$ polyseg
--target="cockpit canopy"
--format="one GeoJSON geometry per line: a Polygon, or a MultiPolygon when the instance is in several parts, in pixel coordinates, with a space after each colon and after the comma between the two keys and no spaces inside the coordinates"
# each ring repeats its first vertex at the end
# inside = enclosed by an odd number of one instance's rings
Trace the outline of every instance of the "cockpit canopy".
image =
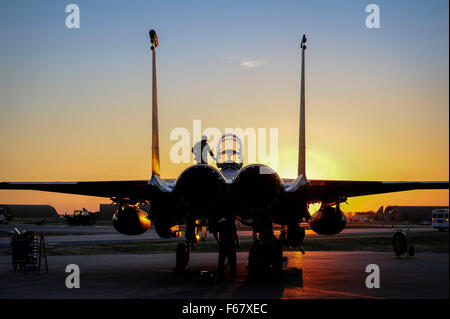
{"type": "Polygon", "coordinates": [[[219,140],[217,144],[216,151],[216,161],[218,169],[232,169],[236,170],[242,168],[244,159],[243,154],[243,145],[241,141],[237,135],[230,133],[223,135],[219,140]]]}

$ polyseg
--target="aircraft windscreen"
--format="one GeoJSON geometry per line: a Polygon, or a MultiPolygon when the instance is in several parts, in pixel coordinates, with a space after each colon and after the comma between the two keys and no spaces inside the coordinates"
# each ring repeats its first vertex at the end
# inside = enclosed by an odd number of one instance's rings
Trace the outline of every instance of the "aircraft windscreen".
{"type": "Polygon", "coordinates": [[[241,141],[237,135],[233,134],[224,134],[219,140],[217,144],[216,151],[216,159],[218,168],[222,169],[227,168],[234,168],[238,169],[242,167],[243,163],[243,146],[241,141]]]}

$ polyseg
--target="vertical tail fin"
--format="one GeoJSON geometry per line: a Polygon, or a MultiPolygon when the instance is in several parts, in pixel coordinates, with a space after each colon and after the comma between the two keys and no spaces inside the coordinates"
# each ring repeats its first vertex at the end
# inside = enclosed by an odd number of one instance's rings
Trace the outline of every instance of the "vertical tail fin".
{"type": "Polygon", "coordinates": [[[157,95],[157,91],[156,68],[156,47],[158,46],[158,42],[155,30],[150,30],[149,34],[152,45],[151,47],[152,53],[152,176],[156,175],[160,177],[159,143],[158,118],[157,95]]]}
{"type": "Polygon", "coordinates": [[[299,136],[299,142],[298,163],[298,176],[303,175],[306,179],[306,153],[305,130],[305,63],[306,37],[307,36],[303,35],[301,46],[302,51],[301,72],[300,110],[299,136]]]}

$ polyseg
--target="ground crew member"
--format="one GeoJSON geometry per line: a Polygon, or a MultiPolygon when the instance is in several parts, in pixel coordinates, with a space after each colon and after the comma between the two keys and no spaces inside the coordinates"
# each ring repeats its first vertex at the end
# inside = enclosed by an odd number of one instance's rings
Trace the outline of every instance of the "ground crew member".
{"type": "Polygon", "coordinates": [[[207,136],[203,135],[201,141],[197,142],[192,148],[192,152],[194,155],[194,160],[199,164],[208,164],[208,152],[215,161],[215,156],[207,142],[207,136]]]}
{"type": "Polygon", "coordinates": [[[236,275],[236,249],[240,248],[240,243],[236,227],[234,218],[229,218],[227,219],[223,218],[218,221],[217,227],[217,231],[214,232],[214,236],[219,244],[219,259],[217,273],[218,277],[220,278],[224,277],[224,269],[225,259],[228,258],[228,263],[230,267],[230,278],[234,279],[236,275]]]}

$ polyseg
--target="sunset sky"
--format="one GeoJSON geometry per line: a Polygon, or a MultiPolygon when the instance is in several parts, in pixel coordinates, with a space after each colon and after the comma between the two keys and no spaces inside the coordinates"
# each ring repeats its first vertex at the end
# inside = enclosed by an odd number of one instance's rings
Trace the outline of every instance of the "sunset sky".
{"type": "MultiPolygon", "coordinates": [[[[1,1],[0,9],[0,181],[68,181],[149,179],[151,170],[151,57],[148,29],[157,30],[160,45],[157,52],[161,171],[162,178],[175,178],[188,164],[173,164],[168,154],[176,141],[170,140],[170,132],[179,126],[192,132],[193,120],[202,120],[202,128],[278,128],[279,173],[281,177],[296,177],[297,166],[299,112],[300,40],[304,32],[308,38],[306,55],[306,115],[307,177],[313,179],[404,181],[445,181],[449,179],[449,5],[447,0],[422,1],[160,1],[1,1]],[[374,2],[380,6],[380,29],[367,29],[365,6],[374,2]],[[67,29],[65,6],[75,2],[80,8],[80,29],[67,29]]],[[[375,210],[382,205],[449,205],[448,190],[430,190],[377,195],[351,199],[342,208],[346,211],[375,210]]],[[[0,204],[51,204],[62,214],[84,207],[96,211],[99,203],[109,203],[110,199],[26,191],[1,191],[0,204]]]]}

